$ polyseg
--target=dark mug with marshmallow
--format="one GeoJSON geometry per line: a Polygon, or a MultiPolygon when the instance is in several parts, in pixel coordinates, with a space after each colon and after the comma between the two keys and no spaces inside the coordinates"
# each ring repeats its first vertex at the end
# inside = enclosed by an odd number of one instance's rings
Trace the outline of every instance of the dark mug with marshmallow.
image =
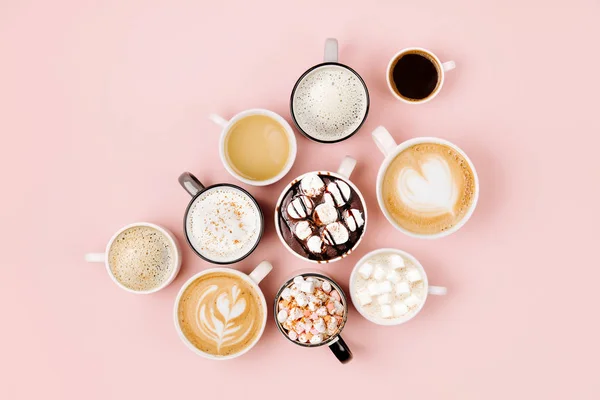
{"type": "Polygon", "coordinates": [[[352,353],[341,336],[341,332],[346,324],[348,312],[348,303],[345,293],[333,279],[319,272],[313,271],[299,271],[284,283],[275,296],[274,313],[276,324],[280,332],[291,342],[302,347],[315,347],[328,346],[340,362],[347,363],[352,359],[352,353]]]}

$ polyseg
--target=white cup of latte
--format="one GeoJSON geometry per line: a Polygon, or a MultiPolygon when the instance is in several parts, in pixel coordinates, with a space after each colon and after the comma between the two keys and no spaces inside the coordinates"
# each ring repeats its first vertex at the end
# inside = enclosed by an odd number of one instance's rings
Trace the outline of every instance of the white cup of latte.
{"type": "Polygon", "coordinates": [[[433,137],[421,137],[408,140],[398,145],[389,132],[380,125],[372,133],[373,139],[385,158],[379,170],[376,183],[376,192],[379,205],[384,215],[395,228],[411,237],[433,239],[449,235],[457,231],[469,220],[475,209],[479,195],[479,181],[474,165],[465,153],[456,145],[446,140],[433,137]]]}
{"type": "Polygon", "coordinates": [[[226,360],[236,358],[248,352],[259,340],[265,329],[267,317],[267,305],[264,295],[258,285],[269,273],[273,268],[270,262],[264,260],[248,275],[230,268],[214,268],[205,270],[194,275],[182,286],[175,301],[174,312],[174,324],[180,338],[188,348],[198,355],[213,360],[226,360]]]}
{"type": "Polygon", "coordinates": [[[121,288],[131,293],[138,294],[149,294],[154,293],[168,286],[175,278],[180,270],[181,262],[181,251],[174,235],[167,229],[152,223],[144,222],[138,222],[126,226],[117,231],[108,242],[105,253],[88,253],[84,256],[86,261],[104,263],[111,279],[121,288]]]}

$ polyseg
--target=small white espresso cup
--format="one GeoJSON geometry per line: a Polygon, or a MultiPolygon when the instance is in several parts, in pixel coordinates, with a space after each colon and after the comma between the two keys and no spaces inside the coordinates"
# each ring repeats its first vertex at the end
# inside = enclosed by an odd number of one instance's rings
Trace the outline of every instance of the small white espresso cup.
{"type": "Polygon", "coordinates": [[[410,48],[405,48],[394,55],[391,59],[386,70],[386,78],[388,85],[388,87],[391,92],[397,99],[409,104],[421,104],[429,102],[438,95],[443,85],[445,78],[445,72],[449,71],[456,68],[456,65],[454,61],[450,61],[442,63],[438,57],[432,52],[426,49],[417,47],[412,47],[410,48]],[[430,95],[423,99],[415,100],[417,99],[410,100],[398,94],[394,88],[395,84],[393,82],[391,77],[392,73],[392,69],[400,58],[408,53],[421,53],[427,55],[430,59],[434,61],[438,74],[438,82],[435,89],[430,95]]]}
{"type": "Polygon", "coordinates": [[[108,274],[116,285],[128,292],[136,294],[149,294],[154,293],[168,286],[176,278],[181,266],[181,251],[175,236],[167,229],[152,223],[144,222],[136,222],[128,225],[120,229],[112,236],[107,245],[104,253],[87,253],[84,257],[87,262],[93,262],[104,263],[108,274]],[[144,291],[139,291],[131,289],[125,286],[117,280],[112,271],[109,264],[109,257],[110,251],[115,240],[121,233],[129,229],[137,227],[147,227],[152,228],[165,236],[172,247],[175,257],[173,270],[168,278],[159,286],[150,290],[144,291]]]}
{"type": "Polygon", "coordinates": [[[247,275],[237,270],[230,268],[213,268],[202,271],[196,274],[186,281],[180,290],[175,301],[173,313],[175,328],[180,338],[187,347],[196,354],[203,357],[214,360],[226,360],[236,358],[246,353],[255,346],[260,339],[264,331],[266,324],[268,311],[266,301],[263,293],[258,285],[273,269],[272,264],[265,260],[258,264],[252,272],[247,275]],[[240,352],[226,356],[218,357],[202,351],[192,344],[184,334],[179,323],[178,311],[181,298],[186,289],[195,281],[202,276],[216,272],[221,272],[233,274],[244,280],[253,288],[260,299],[263,315],[260,331],[256,338],[250,345],[240,352]]]}
{"type": "Polygon", "coordinates": [[[382,126],[378,126],[372,133],[372,138],[379,149],[383,154],[385,158],[378,172],[376,183],[376,193],[379,206],[381,210],[389,222],[398,230],[411,237],[431,239],[440,238],[451,234],[459,230],[471,217],[477,205],[479,194],[479,182],[476,170],[473,164],[464,151],[454,144],[446,140],[433,137],[421,137],[410,139],[398,145],[387,129],[382,126]],[[421,234],[412,232],[404,228],[396,223],[386,208],[382,193],[383,182],[387,169],[396,156],[406,149],[414,145],[424,143],[434,143],[446,145],[462,155],[467,162],[473,173],[475,186],[475,192],[473,196],[473,200],[470,208],[460,221],[450,228],[435,234],[421,234]]]}
{"type": "Polygon", "coordinates": [[[390,326],[403,324],[416,316],[422,309],[427,299],[428,295],[443,295],[447,294],[447,287],[433,286],[429,285],[427,276],[423,267],[415,257],[408,253],[399,249],[387,248],[381,248],[368,253],[357,262],[351,274],[349,284],[349,288],[352,301],[357,311],[366,319],[378,325],[390,326]],[[369,259],[380,254],[397,254],[410,261],[413,267],[418,269],[423,279],[425,296],[422,301],[417,310],[405,318],[397,318],[386,320],[382,318],[377,320],[364,312],[357,298],[355,287],[355,281],[358,270],[363,263],[369,259]]]}
{"type": "Polygon", "coordinates": [[[226,170],[236,179],[244,183],[255,186],[266,186],[274,183],[278,181],[286,175],[292,167],[296,158],[297,148],[296,138],[292,129],[288,122],[278,114],[269,110],[263,109],[251,109],[240,112],[228,120],[216,114],[210,114],[209,119],[222,128],[219,144],[219,152],[221,160],[226,170]],[[227,136],[235,123],[242,119],[254,115],[260,115],[269,117],[278,122],[285,130],[290,145],[288,158],[282,170],[275,177],[265,180],[254,180],[243,177],[234,171],[227,159],[225,145],[227,136]]]}

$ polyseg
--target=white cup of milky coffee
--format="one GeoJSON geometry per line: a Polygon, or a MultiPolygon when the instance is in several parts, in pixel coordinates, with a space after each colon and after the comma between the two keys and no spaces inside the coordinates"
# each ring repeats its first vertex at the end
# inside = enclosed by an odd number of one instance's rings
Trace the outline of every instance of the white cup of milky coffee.
{"type": "Polygon", "coordinates": [[[258,285],[269,273],[273,267],[268,261],[263,261],[248,275],[230,268],[215,268],[205,270],[194,275],[183,285],[176,298],[174,309],[174,323],[179,336],[186,346],[196,354],[212,360],[224,360],[236,358],[248,352],[259,340],[265,329],[267,317],[267,305],[264,295],[258,285]]]}
{"type": "Polygon", "coordinates": [[[401,250],[389,248],[384,248],[370,252],[358,261],[351,274],[349,286],[352,302],[359,313],[368,320],[379,325],[398,325],[408,321],[413,318],[421,311],[429,294],[436,295],[444,295],[448,292],[445,287],[429,285],[427,276],[424,269],[417,259],[408,253],[401,250]]]}
{"type": "Polygon", "coordinates": [[[384,215],[395,228],[412,237],[433,239],[449,235],[457,231],[469,220],[475,209],[479,195],[479,181],[474,165],[465,153],[456,145],[446,140],[433,137],[421,137],[408,140],[398,145],[388,131],[380,125],[372,133],[373,140],[385,158],[379,170],[376,183],[376,192],[379,205],[384,215]]]}
{"type": "Polygon", "coordinates": [[[338,43],[336,39],[331,38],[326,40],[325,45],[323,62],[312,67],[303,73],[297,81],[292,91],[290,102],[290,109],[294,124],[304,136],[318,143],[336,143],[352,137],[361,127],[367,118],[370,102],[368,90],[364,81],[356,71],[344,64],[338,62],[338,43]]]}
{"type": "Polygon", "coordinates": [[[168,230],[155,224],[144,222],[138,222],[126,226],[117,231],[108,242],[104,253],[89,253],[85,255],[85,260],[89,262],[99,262],[105,264],[108,274],[116,285],[132,294],[148,294],[156,292],[168,286],[175,278],[180,270],[181,262],[181,251],[174,235],[168,230]]]}
{"type": "Polygon", "coordinates": [[[222,128],[219,144],[219,152],[222,163],[229,174],[240,181],[250,185],[259,186],[265,186],[277,182],[289,172],[295,160],[297,151],[296,139],[292,128],[284,118],[274,112],[264,109],[250,109],[239,113],[228,120],[216,114],[211,114],[208,118],[222,128]]]}

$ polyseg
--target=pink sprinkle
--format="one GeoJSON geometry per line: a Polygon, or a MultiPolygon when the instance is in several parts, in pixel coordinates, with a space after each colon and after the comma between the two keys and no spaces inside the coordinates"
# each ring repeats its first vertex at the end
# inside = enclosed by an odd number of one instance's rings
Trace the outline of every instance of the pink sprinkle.
{"type": "Polygon", "coordinates": [[[311,315],[311,311],[309,310],[304,310],[304,315],[305,317],[309,317],[311,315]]]}
{"type": "Polygon", "coordinates": [[[329,312],[332,312],[334,309],[335,308],[334,303],[330,302],[328,303],[327,303],[326,307],[329,312]]]}
{"type": "Polygon", "coordinates": [[[341,297],[337,290],[333,290],[330,294],[332,297],[338,301],[341,301],[341,297]]]}

